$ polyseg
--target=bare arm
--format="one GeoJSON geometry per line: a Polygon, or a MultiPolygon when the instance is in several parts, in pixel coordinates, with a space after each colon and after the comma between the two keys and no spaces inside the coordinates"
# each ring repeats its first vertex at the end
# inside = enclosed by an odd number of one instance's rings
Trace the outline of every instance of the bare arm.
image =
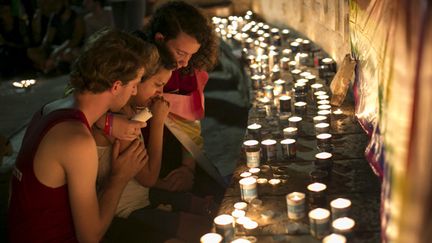
{"type": "Polygon", "coordinates": [[[137,175],[136,178],[143,186],[150,187],[154,186],[159,176],[161,165],[163,145],[163,138],[164,122],[168,114],[169,110],[169,103],[162,97],[155,97],[152,101],[151,109],[153,116],[151,120],[150,119],[151,124],[148,145],[149,161],[137,175]]]}
{"type": "Polygon", "coordinates": [[[113,158],[112,173],[105,185],[103,194],[98,203],[95,185],[98,165],[97,160],[97,156],[96,145],[91,135],[75,132],[69,135],[68,141],[65,145],[68,149],[64,152],[61,164],[64,168],[66,175],[72,214],[74,222],[77,237],[80,242],[98,242],[106,231],[114,215],[119,199],[124,188],[127,183],[142,167],[147,157],[139,141],[132,143],[130,147],[119,155],[119,144],[116,142],[113,149],[113,158]]]}

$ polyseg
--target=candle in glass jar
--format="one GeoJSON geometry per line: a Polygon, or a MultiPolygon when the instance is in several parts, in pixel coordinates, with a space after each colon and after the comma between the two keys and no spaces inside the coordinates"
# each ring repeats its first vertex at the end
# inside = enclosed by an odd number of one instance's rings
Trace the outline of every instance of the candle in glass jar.
{"type": "Polygon", "coordinates": [[[255,168],[250,168],[249,171],[250,173],[255,174],[259,173],[260,172],[260,168],[257,168],[253,167],[255,168]]]}
{"type": "Polygon", "coordinates": [[[305,194],[303,193],[297,192],[293,192],[291,193],[286,195],[287,207],[287,214],[289,219],[293,219],[295,220],[303,218],[305,215],[305,194]]]}
{"type": "Polygon", "coordinates": [[[326,116],[329,118],[330,118],[331,112],[330,110],[320,110],[316,113],[319,115],[326,116]]]}
{"type": "Polygon", "coordinates": [[[307,187],[309,198],[309,207],[311,208],[324,207],[326,203],[326,197],[325,192],[327,188],[327,186],[325,184],[316,182],[315,183],[309,184],[307,187]]]}
{"type": "Polygon", "coordinates": [[[276,140],[272,139],[267,139],[263,141],[262,140],[261,144],[263,148],[263,154],[265,161],[273,161],[277,159],[276,142],[276,140]]]}
{"type": "Polygon", "coordinates": [[[234,204],[234,208],[240,210],[246,210],[247,206],[247,203],[243,202],[238,202],[234,204]]]}
{"type": "Polygon", "coordinates": [[[295,102],[294,104],[295,110],[295,114],[297,115],[304,116],[306,115],[306,111],[307,103],[302,101],[298,101],[300,102],[295,102]]]}
{"type": "Polygon", "coordinates": [[[341,218],[335,219],[332,224],[332,227],[334,232],[345,236],[349,236],[352,232],[355,225],[355,221],[352,219],[347,217],[343,217],[341,218]]]}
{"type": "Polygon", "coordinates": [[[280,66],[283,71],[285,71],[285,72],[290,70],[288,63],[289,63],[290,59],[291,58],[286,57],[282,57],[284,58],[281,58],[280,62],[280,66]]]}
{"type": "Polygon", "coordinates": [[[263,126],[257,123],[254,123],[247,126],[248,135],[249,133],[255,140],[259,140],[261,136],[260,133],[262,127],[263,126]]]}
{"type": "Polygon", "coordinates": [[[284,137],[287,138],[295,139],[297,137],[297,133],[298,129],[297,127],[286,127],[288,128],[284,128],[283,131],[284,137]]]}
{"type": "Polygon", "coordinates": [[[289,124],[290,127],[294,127],[298,128],[299,131],[300,129],[300,123],[302,120],[302,118],[298,116],[290,116],[292,117],[288,118],[289,124]]]}
{"type": "Polygon", "coordinates": [[[319,239],[321,239],[328,234],[329,230],[329,226],[330,212],[327,210],[323,208],[317,208],[315,209],[314,209],[309,212],[310,232],[313,236],[319,239]]]}
{"type": "Polygon", "coordinates": [[[342,198],[339,198],[332,200],[330,204],[331,208],[332,216],[333,220],[338,219],[336,218],[344,217],[348,216],[348,212],[349,212],[351,205],[351,201],[348,199],[342,198]]]}
{"type": "Polygon", "coordinates": [[[272,100],[274,96],[273,91],[274,87],[270,85],[265,85],[263,89],[264,89],[264,96],[270,100],[272,100]]]}
{"type": "Polygon", "coordinates": [[[252,199],[257,198],[258,195],[257,194],[256,179],[252,177],[246,177],[248,178],[244,178],[239,181],[240,187],[242,201],[243,200],[247,202],[250,202],[252,199]]]}
{"type": "Polygon", "coordinates": [[[253,168],[258,167],[260,166],[260,162],[261,158],[260,153],[261,148],[260,150],[259,142],[256,140],[248,140],[243,143],[245,148],[246,159],[246,163],[249,168],[253,168]]]}
{"type": "Polygon", "coordinates": [[[300,43],[295,41],[293,42],[291,42],[290,45],[291,49],[293,53],[296,53],[300,51],[299,49],[300,43]]]}
{"type": "Polygon", "coordinates": [[[329,105],[330,103],[330,101],[328,100],[321,100],[317,101],[317,104],[320,105],[329,105]]]}
{"type": "Polygon", "coordinates": [[[252,220],[248,220],[243,223],[243,227],[247,230],[253,230],[257,228],[258,227],[258,223],[252,220]]]}
{"type": "Polygon", "coordinates": [[[268,182],[269,184],[273,186],[277,185],[281,183],[281,181],[282,180],[278,179],[272,178],[274,179],[270,179],[268,182]]]}
{"type": "Polygon", "coordinates": [[[244,178],[249,177],[252,175],[250,172],[242,172],[240,175],[240,177],[244,178]]]}
{"type": "Polygon", "coordinates": [[[221,235],[217,233],[208,233],[204,235],[200,238],[200,243],[221,243],[223,239],[221,235]]]}
{"type": "Polygon", "coordinates": [[[315,128],[316,134],[325,133],[329,133],[330,128],[330,124],[329,123],[321,122],[316,124],[315,123],[315,128]]]}
{"type": "Polygon", "coordinates": [[[331,234],[325,237],[324,238],[322,242],[323,243],[346,243],[347,241],[346,237],[342,235],[333,233],[334,234],[331,234]]]}
{"type": "Polygon", "coordinates": [[[237,218],[244,217],[246,213],[244,210],[238,209],[234,209],[231,214],[234,218],[237,218]]]}
{"type": "Polygon", "coordinates": [[[282,151],[283,153],[284,159],[291,159],[296,157],[296,141],[295,139],[287,138],[289,139],[285,139],[280,142],[282,147],[282,151]]]}
{"type": "Polygon", "coordinates": [[[274,82],[274,88],[273,92],[275,96],[279,96],[280,95],[284,92],[285,88],[283,87],[285,87],[285,83],[287,82],[283,81],[285,80],[279,79],[275,81],[274,82]]]}
{"type": "Polygon", "coordinates": [[[331,109],[331,105],[325,104],[321,105],[319,105],[318,108],[320,110],[330,110],[331,109]]]}
{"type": "Polygon", "coordinates": [[[280,112],[291,112],[291,97],[286,95],[283,95],[279,97],[279,102],[280,112]]]}
{"type": "Polygon", "coordinates": [[[319,116],[314,116],[313,118],[314,124],[322,123],[323,122],[328,123],[328,120],[326,116],[318,115],[319,116]]]}
{"type": "Polygon", "coordinates": [[[328,152],[320,152],[315,155],[316,160],[314,162],[315,167],[318,169],[323,170],[328,172],[329,177],[331,177],[332,167],[333,165],[332,154],[328,152]]]}
{"type": "Polygon", "coordinates": [[[217,233],[219,234],[228,242],[233,239],[234,235],[234,219],[231,215],[224,214],[217,216],[214,220],[214,221],[216,232],[217,233]]]}
{"type": "Polygon", "coordinates": [[[321,133],[316,136],[317,142],[317,147],[320,152],[330,152],[331,148],[331,141],[332,135],[328,133],[321,133]]]}
{"type": "Polygon", "coordinates": [[[329,98],[329,96],[327,95],[320,95],[316,96],[316,99],[319,100],[328,100],[329,98]]]}

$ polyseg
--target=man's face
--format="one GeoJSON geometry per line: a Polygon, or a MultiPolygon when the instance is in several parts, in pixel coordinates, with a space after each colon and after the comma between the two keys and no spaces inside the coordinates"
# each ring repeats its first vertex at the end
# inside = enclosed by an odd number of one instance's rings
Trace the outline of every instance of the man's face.
{"type": "Polygon", "coordinates": [[[150,98],[155,95],[159,95],[162,94],[164,85],[168,82],[169,78],[171,77],[172,71],[161,67],[156,74],[138,84],[137,89],[137,94],[133,99],[134,104],[139,107],[143,107],[146,106],[150,98]]]}
{"type": "Polygon", "coordinates": [[[114,106],[111,110],[115,112],[119,111],[129,100],[131,97],[137,94],[137,86],[141,81],[141,79],[144,74],[144,68],[140,68],[142,69],[139,69],[135,78],[127,83],[127,84],[122,85],[118,88],[120,89],[116,97],[116,101],[114,106]]]}
{"type": "Polygon", "coordinates": [[[167,40],[166,44],[168,48],[171,52],[176,60],[177,64],[177,68],[182,68],[187,66],[189,61],[193,54],[194,54],[199,51],[200,45],[195,38],[185,33],[181,32],[175,39],[167,40]]]}

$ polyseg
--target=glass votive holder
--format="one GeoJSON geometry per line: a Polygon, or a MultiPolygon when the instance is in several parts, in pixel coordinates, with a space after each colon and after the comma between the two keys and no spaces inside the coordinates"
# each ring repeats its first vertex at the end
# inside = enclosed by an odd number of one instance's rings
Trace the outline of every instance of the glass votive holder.
{"type": "Polygon", "coordinates": [[[307,107],[307,103],[302,101],[298,101],[300,102],[295,102],[294,105],[295,110],[295,114],[299,116],[305,116],[306,114],[307,107]]]}
{"type": "MultiPolygon", "coordinates": [[[[309,82],[310,85],[311,83],[311,87],[312,89],[312,85],[315,84],[316,84],[316,76],[312,74],[305,76],[306,80],[307,78],[309,82]]],[[[320,88],[322,88],[322,84],[321,83],[321,87],[317,87],[320,88]]],[[[315,92],[314,90],[313,92],[315,92]]]]}
{"type": "Polygon", "coordinates": [[[297,137],[298,128],[296,127],[286,127],[288,128],[284,128],[283,131],[284,138],[287,138],[296,139],[297,137]]]}
{"type": "Polygon", "coordinates": [[[293,53],[296,53],[300,51],[300,43],[295,41],[294,41],[290,43],[290,46],[293,53]]]}
{"type": "Polygon", "coordinates": [[[328,133],[322,133],[317,135],[316,134],[317,147],[318,151],[323,152],[331,152],[332,150],[332,142],[331,144],[332,135],[328,133]]]}
{"type": "Polygon", "coordinates": [[[317,101],[322,100],[328,100],[330,97],[327,95],[319,95],[315,97],[317,98],[316,99],[317,101]]]}
{"type": "Polygon", "coordinates": [[[246,177],[248,178],[244,178],[239,181],[240,187],[241,197],[243,201],[249,202],[255,198],[259,197],[258,196],[257,187],[257,182],[255,178],[251,177],[246,177]]]}
{"type": "Polygon", "coordinates": [[[322,95],[327,95],[327,92],[323,90],[319,90],[315,92],[314,91],[314,96],[315,98],[322,95]]]}
{"type": "Polygon", "coordinates": [[[309,173],[310,179],[312,183],[318,182],[319,183],[323,183],[323,184],[328,182],[328,173],[327,171],[319,170],[314,170],[309,173]]]}
{"type": "Polygon", "coordinates": [[[296,127],[298,130],[299,132],[300,128],[300,124],[302,120],[302,118],[298,116],[292,116],[288,118],[289,126],[290,127],[296,127]]]}
{"type": "Polygon", "coordinates": [[[355,226],[355,221],[352,219],[347,217],[343,217],[341,218],[335,219],[332,223],[332,228],[334,233],[340,234],[346,236],[344,237],[350,238],[353,232],[353,230],[355,226]]]}
{"type": "Polygon", "coordinates": [[[328,100],[321,100],[317,101],[317,104],[320,105],[329,105],[330,103],[330,101],[328,100]]]}
{"type": "Polygon", "coordinates": [[[249,172],[253,174],[258,174],[260,172],[260,168],[257,168],[253,167],[255,168],[251,168],[250,167],[249,172]]]}
{"type": "Polygon", "coordinates": [[[305,214],[305,194],[303,193],[297,192],[293,192],[286,195],[287,209],[287,215],[289,219],[296,220],[304,218],[305,214]]]}
{"type": "Polygon", "coordinates": [[[281,113],[284,112],[291,112],[291,97],[286,95],[283,95],[279,97],[279,108],[281,113]]]}
{"type": "Polygon", "coordinates": [[[329,235],[328,234],[325,238],[324,236],[322,243],[346,243],[347,241],[346,237],[342,235],[333,233],[329,235]]]}
{"type": "Polygon", "coordinates": [[[204,235],[200,238],[200,243],[221,243],[223,239],[221,235],[217,233],[208,233],[204,235]]]}
{"type": "Polygon", "coordinates": [[[292,159],[296,157],[296,140],[294,139],[289,138],[285,139],[280,142],[281,144],[283,155],[284,159],[292,159]]]}
{"type": "Polygon", "coordinates": [[[293,71],[294,70],[296,69],[297,63],[295,60],[290,61],[288,62],[289,70],[293,71]]]}
{"type": "Polygon", "coordinates": [[[323,88],[324,87],[323,84],[317,83],[313,83],[312,85],[311,83],[311,88],[314,95],[317,91],[321,91],[323,88]]]}
{"type": "Polygon", "coordinates": [[[343,111],[339,108],[338,108],[332,112],[332,115],[334,119],[340,119],[343,115],[343,111]]]}
{"type": "Polygon", "coordinates": [[[247,171],[246,172],[242,172],[240,175],[240,177],[244,178],[252,176],[252,173],[251,173],[247,171]]]}
{"type": "Polygon", "coordinates": [[[237,202],[234,204],[234,208],[240,210],[246,210],[248,205],[247,204],[246,202],[237,202]]]}
{"type": "Polygon", "coordinates": [[[267,85],[263,87],[264,92],[264,96],[271,100],[273,100],[274,96],[273,91],[274,87],[270,85],[267,85]]]}
{"type": "Polygon", "coordinates": [[[282,181],[278,178],[275,178],[268,180],[268,183],[273,186],[279,185],[281,182],[282,181]]]}
{"type": "Polygon", "coordinates": [[[315,168],[318,169],[322,170],[327,171],[330,179],[333,165],[332,154],[328,152],[320,152],[315,155],[315,159],[314,164],[315,168]]]}
{"type": "Polygon", "coordinates": [[[311,42],[308,40],[303,40],[301,43],[301,50],[305,52],[310,52],[312,47],[311,46],[311,42]]]}
{"type": "Polygon", "coordinates": [[[336,62],[331,58],[327,58],[329,57],[321,59],[322,66],[323,65],[324,65],[328,67],[329,71],[334,72],[336,72],[336,62]]]}
{"type": "Polygon", "coordinates": [[[311,235],[318,239],[322,239],[324,237],[328,234],[330,230],[329,227],[330,213],[327,209],[321,208],[317,208],[312,210],[308,213],[310,225],[310,231],[311,235]]]}
{"type": "Polygon", "coordinates": [[[251,78],[252,84],[252,88],[255,90],[261,89],[263,85],[263,80],[262,75],[253,75],[251,78]]]}
{"type": "Polygon", "coordinates": [[[246,213],[244,210],[238,209],[234,209],[231,214],[234,218],[238,218],[243,217],[247,214],[246,213]]]}
{"type": "Polygon", "coordinates": [[[317,114],[319,115],[317,116],[325,116],[330,120],[331,111],[329,110],[318,110],[317,114]]]}
{"type": "Polygon", "coordinates": [[[300,79],[301,75],[300,77],[300,73],[303,72],[299,69],[295,69],[291,71],[291,76],[292,76],[294,80],[300,79]]]}
{"type": "Polygon", "coordinates": [[[308,53],[298,53],[299,59],[299,63],[304,66],[312,66],[311,63],[312,59],[310,58],[308,53]]]}
{"type": "MultiPolygon", "coordinates": [[[[318,105],[318,110],[331,110],[331,105],[325,104],[321,104],[323,105],[318,105]]],[[[319,103],[321,101],[320,99],[319,103]]]]}
{"type": "Polygon", "coordinates": [[[292,54],[292,53],[291,49],[287,48],[286,48],[282,50],[282,55],[283,57],[290,58],[292,54]]]}
{"type": "Polygon", "coordinates": [[[286,84],[285,80],[279,79],[275,81],[274,82],[274,88],[273,92],[275,96],[278,96],[282,94],[283,92],[284,94],[285,88],[285,82],[286,84]]]}
{"type": "Polygon", "coordinates": [[[263,155],[264,161],[265,161],[269,162],[274,161],[277,159],[276,140],[272,139],[265,139],[267,140],[263,140],[261,143],[263,150],[263,155]]]}
{"type": "MultiPolygon", "coordinates": [[[[257,229],[258,225],[259,224],[255,221],[251,220],[246,220],[243,224],[243,225],[244,230],[245,228],[246,234],[250,234],[255,230],[257,229]]],[[[250,242],[249,240],[248,242],[250,242]]]]}
{"type": "Polygon", "coordinates": [[[319,115],[318,116],[314,116],[313,119],[314,124],[323,123],[329,123],[328,120],[329,119],[325,116],[319,115]]]}
{"type": "Polygon", "coordinates": [[[325,192],[327,188],[326,184],[315,182],[313,183],[312,183],[307,186],[309,201],[309,206],[312,210],[312,208],[316,208],[325,207],[326,205],[326,197],[325,192]]]}
{"type": "Polygon", "coordinates": [[[289,64],[290,58],[288,57],[282,57],[280,61],[280,66],[282,71],[283,70],[285,72],[289,71],[290,70],[289,67],[288,62],[289,64]]]}
{"type": "Polygon", "coordinates": [[[234,219],[231,215],[224,214],[217,216],[214,220],[214,222],[216,233],[220,234],[223,238],[225,242],[229,242],[233,239],[234,235],[234,219]]]}
{"type": "Polygon", "coordinates": [[[330,128],[330,124],[328,123],[323,122],[315,124],[315,130],[316,134],[327,133],[329,133],[330,128]]]}
{"type": "Polygon", "coordinates": [[[257,182],[259,185],[263,185],[268,183],[268,179],[264,178],[259,178],[258,177],[257,182]]]}
{"type": "Polygon", "coordinates": [[[249,135],[251,135],[252,138],[256,140],[260,140],[261,138],[261,131],[262,125],[261,125],[257,123],[254,123],[247,126],[247,131],[249,135]]]}
{"type": "Polygon", "coordinates": [[[246,157],[246,163],[247,167],[251,168],[255,168],[260,166],[261,154],[260,156],[261,150],[259,144],[260,143],[256,140],[248,140],[243,143],[245,151],[246,157]]]}
{"type": "Polygon", "coordinates": [[[332,219],[335,220],[338,218],[345,217],[347,217],[349,213],[351,206],[351,201],[348,199],[342,198],[339,198],[332,200],[330,203],[332,215],[332,219]]]}

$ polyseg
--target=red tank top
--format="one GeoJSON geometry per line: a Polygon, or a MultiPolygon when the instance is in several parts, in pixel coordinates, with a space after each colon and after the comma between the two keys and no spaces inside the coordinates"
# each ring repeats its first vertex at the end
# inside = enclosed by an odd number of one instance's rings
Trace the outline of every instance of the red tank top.
{"type": "Polygon", "coordinates": [[[17,158],[16,163],[11,180],[11,196],[10,205],[8,211],[8,231],[10,243],[19,242],[78,242],[76,238],[70,206],[69,201],[68,188],[66,184],[57,188],[51,188],[44,185],[36,178],[33,169],[33,163],[35,154],[42,139],[51,128],[57,124],[69,120],[76,120],[82,122],[90,129],[86,118],[81,111],[73,109],[62,109],[51,112],[44,116],[41,110],[34,115],[27,129],[17,158]]]}

